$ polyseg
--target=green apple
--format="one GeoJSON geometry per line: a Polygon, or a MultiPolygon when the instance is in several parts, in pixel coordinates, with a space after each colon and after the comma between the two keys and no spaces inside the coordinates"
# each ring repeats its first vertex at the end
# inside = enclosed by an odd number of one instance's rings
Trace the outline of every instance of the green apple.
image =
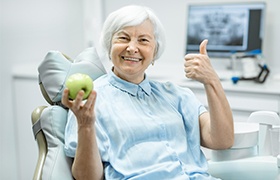
{"type": "Polygon", "coordinates": [[[93,88],[93,81],[89,75],[80,73],[77,73],[70,75],[66,81],[66,86],[69,90],[69,98],[73,100],[74,99],[75,99],[79,91],[82,90],[84,91],[83,99],[87,99],[93,88]]]}

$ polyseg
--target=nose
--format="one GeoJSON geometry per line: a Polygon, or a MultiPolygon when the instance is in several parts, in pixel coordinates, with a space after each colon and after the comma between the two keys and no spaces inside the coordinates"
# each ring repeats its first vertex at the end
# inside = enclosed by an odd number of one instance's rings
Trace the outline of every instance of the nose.
{"type": "Polygon", "coordinates": [[[139,51],[137,42],[136,42],[132,40],[128,43],[127,49],[126,47],[127,52],[129,52],[131,54],[138,53],[139,51]]]}

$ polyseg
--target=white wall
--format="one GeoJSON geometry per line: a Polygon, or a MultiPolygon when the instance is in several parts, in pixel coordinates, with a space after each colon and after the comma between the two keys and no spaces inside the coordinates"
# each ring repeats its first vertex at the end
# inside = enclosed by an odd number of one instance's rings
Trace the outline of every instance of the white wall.
{"type": "MultiPolygon", "coordinates": [[[[0,0],[0,89],[0,167],[0,179],[21,179],[18,176],[18,157],[20,153],[16,139],[17,132],[16,131],[15,116],[13,108],[16,107],[13,103],[14,92],[21,93],[21,88],[12,91],[12,87],[16,87],[12,83],[12,68],[21,64],[25,65],[32,64],[39,64],[49,50],[59,50],[70,56],[75,56],[85,48],[83,16],[83,1],[71,0],[43,0],[39,1],[35,0],[0,0]]],[[[22,117],[22,120],[31,125],[31,121],[30,116],[22,117]]],[[[20,94],[24,96],[32,95],[29,98],[31,102],[34,98],[31,91],[29,94],[20,94]]],[[[20,106],[26,106],[28,102],[24,102],[20,106]]],[[[26,167],[31,165],[27,161],[26,167]]],[[[35,68],[31,71],[38,72],[35,68]]],[[[33,90],[38,92],[38,89],[33,90]]],[[[23,155],[25,152],[21,152],[23,155]]]]}
{"type": "MultiPolygon", "coordinates": [[[[91,38],[90,32],[87,31],[87,27],[84,23],[84,17],[91,14],[90,8],[86,8],[88,13],[83,12],[85,2],[97,1],[95,0],[86,0],[82,1],[72,0],[43,0],[39,1],[35,0],[0,0],[0,96],[0,179],[18,179],[17,160],[18,153],[15,138],[15,122],[13,112],[14,105],[12,101],[13,96],[12,83],[12,68],[19,64],[37,64],[41,62],[47,51],[54,49],[59,50],[71,56],[75,56],[87,46],[91,38]]],[[[222,2],[222,0],[178,0],[174,1],[168,0],[104,0],[104,16],[113,10],[127,4],[140,4],[149,6],[156,11],[166,29],[167,39],[167,43],[166,50],[160,61],[156,63],[153,69],[158,70],[162,62],[170,63],[172,66],[181,68],[181,65],[184,55],[186,9],[188,3],[211,2],[222,2]]],[[[279,6],[280,8],[280,1],[272,0],[266,0],[267,4],[267,10],[266,27],[264,45],[264,54],[268,62],[274,73],[280,73],[280,63],[278,55],[280,25],[277,19],[280,15],[279,6]]],[[[23,120],[30,124],[30,117],[24,117],[23,120]]],[[[243,0],[236,0],[233,2],[243,2],[243,0]]],[[[21,88],[14,90],[20,93],[21,88]]],[[[178,73],[173,71],[166,71],[169,73],[178,73]]],[[[246,0],[249,2],[258,0],[246,0]]]]}

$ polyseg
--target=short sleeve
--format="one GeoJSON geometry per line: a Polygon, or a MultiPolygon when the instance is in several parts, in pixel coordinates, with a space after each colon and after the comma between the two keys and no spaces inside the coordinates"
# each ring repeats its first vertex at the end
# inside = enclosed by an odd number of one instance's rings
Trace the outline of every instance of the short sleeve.
{"type": "MultiPolygon", "coordinates": [[[[77,123],[76,118],[72,111],[69,110],[68,114],[68,118],[65,130],[65,141],[64,150],[66,155],[74,158],[76,153],[78,136],[77,129],[77,123]]],[[[101,157],[102,157],[102,161],[108,161],[108,150],[109,142],[107,137],[103,129],[98,122],[97,120],[95,124],[96,131],[96,135],[97,143],[101,157]]]]}
{"type": "Polygon", "coordinates": [[[77,146],[77,125],[76,118],[72,111],[69,110],[68,112],[68,116],[67,123],[65,129],[65,143],[64,150],[66,155],[70,157],[75,157],[76,150],[77,146]]]}

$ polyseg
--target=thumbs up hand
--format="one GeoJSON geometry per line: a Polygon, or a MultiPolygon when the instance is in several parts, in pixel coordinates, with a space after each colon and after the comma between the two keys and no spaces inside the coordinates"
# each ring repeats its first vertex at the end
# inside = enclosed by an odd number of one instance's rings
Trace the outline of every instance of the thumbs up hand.
{"type": "Polygon", "coordinates": [[[209,40],[203,40],[200,45],[200,50],[199,54],[187,54],[185,57],[184,69],[186,77],[196,80],[204,84],[204,85],[208,84],[213,80],[219,80],[219,78],[212,66],[209,58],[207,54],[207,49],[206,49],[208,41],[209,40]]]}

